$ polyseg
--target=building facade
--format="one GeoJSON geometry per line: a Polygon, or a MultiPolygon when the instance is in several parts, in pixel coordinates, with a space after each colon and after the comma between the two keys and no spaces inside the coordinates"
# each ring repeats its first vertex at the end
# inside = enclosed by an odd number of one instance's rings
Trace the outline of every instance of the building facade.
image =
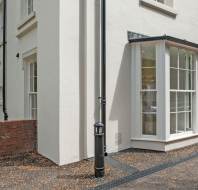
{"type": "MultiPolygon", "coordinates": [[[[36,1],[32,0],[23,0],[17,1],[7,0],[7,35],[6,98],[9,120],[36,119],[38,127],[38,152],[60,165],[78,161],[84,158],[92,157],[94,153],[94,132],[93,125],[98,119],[99,111],[97,102],[100,92],[99,86],[100,40],[100,0],[61,0],[57,1],[49,0],[36,1]]],[[[172,105],[181,99],[189,110],[181,110],[175,105],[177,110],[163,109],[167,118],[156,121],[151,112],[149,116],[141,116],[140,110],[141,104],[133,105],[136,89],[134,84],[142,77],[132,78],[137,70],[131,65],[136,65],[140,59],[140,42],[128,43],[127,32],[130,31],[150,37],[167,35],[186,40],[198,45],[198,4],[196,0],[183,1],[179,0],[107,0],[107,24],[106,28],[107,36],[107,142],[107,152],[114,152],[132,147],[159,150],[170,150],[198,142],[198,133],[196,126],[189,122],[191,112],[186,100],[187,98],[192,106],[196,101],[196,88],[183,89],[177,88],[171,88],[172,105]],[[138,117],[142,117],[141,122],[135,122],[138,117]],[[155,129],[157,121],[159,126],[160,131],[155,129]],[[191,95],[178,95],[184,92],[191,95]]],[[[167,47],[163,40],[158,40],[156,46],[145,47],[146,61],[150,60],[150,69],[154,69],[153,61],[160,53],[156,47],[163,49],[161,59],[155,62],[157,68],[164,63],[172,64],[171,60],[179,59],[181,50],[186,65],[188,60],[190,65],[197,65],[197,48],[192,49],[190,44],[184,47],[175,43],[167,53],[167,47]]],[[[176,80],[174,72],[180,72],[180,62],[177,60],[179,67],[173,66],[166,70],[163,66],[157,75],[164,85],[176,80]],[[160,74],[170,72],[174,73],[171,78],[160,74]]],[[[147,80],[144,90],[149,90],[151,94],[160,89],[148,87],[148,81],[154,81],[154,71],[147,71],[143,77],[147,80]]],[[[143,97],[148,100],[145,104],[147,108],[157,109],[153,99],[154,95],[150,95],[145,93],[143,97]]],[[[163,103],[163,97],[169,93],[168,87],[165,91],[159,91],[157,96],[163,103]]],[[[2,31],[3,0],[0,1],[1,35],[2,31]]],[[[197,73],[196,66],[191,68],[184,68],[188,72],[197,73]]],[[[195,120],[198,113],[195,108],[193,113],[195,120]]],[[[0,84],[0,91],[2,91],[2,78],[0,84]]],[[[164,106],[170,105],[167,99],[164,106]]],[[[0,114],[2,120],[3,116],[2,110],[0,114]]],[[[198,79],[195,75],[194,82],[198,79]]],[[[2,62],[0,66],[2,74],[2,62]]],[[[147,110],[142,114],[146,114],[147,110]]]]}

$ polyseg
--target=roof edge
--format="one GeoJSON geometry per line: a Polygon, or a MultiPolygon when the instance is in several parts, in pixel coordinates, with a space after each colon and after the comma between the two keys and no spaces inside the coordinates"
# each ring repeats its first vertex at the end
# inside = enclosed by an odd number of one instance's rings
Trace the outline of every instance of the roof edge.
{"type": "Polygon", "coordinates": [[[187,46],[195,48],[198,48],[198,44],[188,41],[184,39],[181,39],[174,37],[166,35],[162,35],[164,36],[147,37],[137,38],[132,39],[128,39],[129,43],[145,42],[154,41],[165,40],[173,42],[187,46]]]}

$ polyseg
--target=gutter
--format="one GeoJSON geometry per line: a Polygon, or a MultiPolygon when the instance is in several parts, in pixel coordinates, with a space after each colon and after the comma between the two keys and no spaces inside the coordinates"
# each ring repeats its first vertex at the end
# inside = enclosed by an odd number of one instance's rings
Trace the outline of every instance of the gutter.
{"type": "Polygon", "coordinates": [[[7,24],[7,17],[6,19],[7,13],[7,1],[5,0],[3,0],[3,45],[2,43],[3,47],[3,86],[2,93],[3,105],[3,109],[4,119],[5,121],[8,120],[7,108],[6,101],[6,47],[7,43],[6,40],[6,36],[7,30],[6,32],[7,24]]]}

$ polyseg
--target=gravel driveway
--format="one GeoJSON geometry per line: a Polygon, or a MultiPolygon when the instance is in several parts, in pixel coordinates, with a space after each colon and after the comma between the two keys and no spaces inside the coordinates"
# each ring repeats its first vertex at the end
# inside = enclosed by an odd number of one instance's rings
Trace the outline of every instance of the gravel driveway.
{"type": "Polygon", "coordinates": [[[35,153],[29,153],[9,158],[0,158],[0,190],[32,190],[70,189],[74,190],[83,189],[102,189],[100,185],[105,184],[104,187],[108,190],[108,183],[116,182],[121,179],[133,174],[139,176],[136,180],[132,180],[125,183],[119,184],[119,186],[113,186],[117,189],[153,190],[168,189],[182,189],[189,190],[193,189],[198,190],[198,156],[183,161],[167,168],[162,168],[158,171],[148,174],[143,177],[138,174],[142,172],[154,168],[160,164],[163,166],[164,163],[170,162],[188,157],[194,154],[198,154],[198,145],[197,145],[167,153],[137,150],[131,149],[110,155],[106,162],[106,176],[102,179],[95,179],[93,171],[94,164],[92,159],[85,160],[80,162],[60,167],[57,166],[50,161],[35,153]]]}

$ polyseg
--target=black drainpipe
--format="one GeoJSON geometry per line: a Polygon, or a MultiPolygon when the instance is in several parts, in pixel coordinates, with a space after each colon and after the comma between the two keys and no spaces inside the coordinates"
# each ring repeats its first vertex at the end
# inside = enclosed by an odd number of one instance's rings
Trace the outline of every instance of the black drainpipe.
{"type": "Polygon", "coordinates": [[[106,147],[106,0],[100,0],[100,28],[100,95],[99,99],[100,103],[100,121],[96,123],[95,123],[94,127],[95,143],[95,162],[94,166],[95,170],[95,178],[104,177],[105,173],[105,163],[104,156],[107,156],[106,147]]]}
{"type": "Polygon", "coordinates": [[[105,156],[107,156],[106,145],[106,0],[101,0],[101,97],[102,95],[101,100],[101,119],[104,126],[104,150],[105,156]]]}
{"type": "Polygon", "coordinates": [[[7,22],[6,24],[7,18],[6,20],[7,12],[7,4],[6,0],[4,0],[3,3],[3,87],[2,92],[3,106],[4,120],[8,120],[8,117],[6,103],[6,43],[7,45],[6,38],[6,30],[7,24],[6,26],[7,22]]]}

